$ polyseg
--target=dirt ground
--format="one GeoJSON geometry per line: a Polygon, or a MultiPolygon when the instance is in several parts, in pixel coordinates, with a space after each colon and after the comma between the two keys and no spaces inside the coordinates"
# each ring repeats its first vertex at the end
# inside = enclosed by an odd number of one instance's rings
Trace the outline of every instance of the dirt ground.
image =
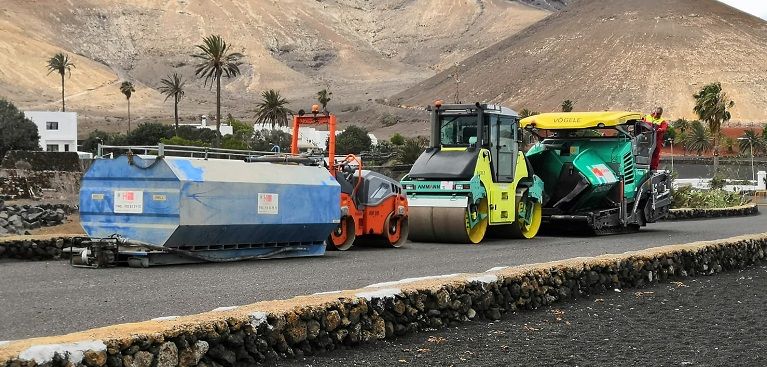
{"type": "Polygon", "coordinates": [[[85,234],[85,233],[80,223],[79,213],[68,214],[65,219],[65,223],[60,225],[49,227],[42,227],[38,229],[28,231],[33,235],[52,234],[85,234]]]}
{"type": "Polygon", "coordinates": [[[323,356],[309,357],[279,364],[289,366],[385,366],[404,365],[427,366],[716,366],[767,366],[767,323],[762,317],[767,311],[767,265],[716,276],[693,278],[648,288],[609,293],[534,311],[510,315],[498,322],[477,321],[450,328],[425,332],[392,341],[386,341],[346,351],[337,351],[323,356]]]}

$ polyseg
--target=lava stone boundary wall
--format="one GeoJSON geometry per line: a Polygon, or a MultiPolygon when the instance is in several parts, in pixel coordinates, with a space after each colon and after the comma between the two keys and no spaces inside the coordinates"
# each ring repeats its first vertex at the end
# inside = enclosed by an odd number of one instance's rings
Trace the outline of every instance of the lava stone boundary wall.
{"type": "Polygon", "coordinates": [[[0,237],[0,259],[7,258],[27,260],[58,260],[65,257],[62,250],[68,247],[80,247],[84,235],[29,235],[25,236],[16,236],[0,237]]]}
{"type": "Polygon", "coordinates": [[[533,309],[614,289],[643,287],[689,276],[708,275],[742,268],[764,261],[767,244],[767,233],[720,240],[662,247],[634,252],[506,268],[501,267],[477,274],[459,274],[383,283],[356,290],[323,293],[286,300],[263,302],[237,307],[223,307],[207,313],[182,317],[167,317],[139,323],[117,325],[60,336],[0,342],[0,366],[12,367],[35,366],[79,366],[142,367],[195,366],[216,367],[245,366],[339,349],[344,349],[429,328],[439,328],[472,319],[500,319],[504,313],[533,309]]]}
{"type": "Polygon", "coordinates": [[[63,196],[74,202],[77,202],[81,180],[83,174],[80,172],[64,171],[40,171],[17,169],[0,169],[0,197],[8,200],[31,199],[37,199],[52,195],[59,197],[63,196]]]}
{"type": "Polygon", "coordinates": [[[696,208],[681,208],[671,209],[665,219],[667,221],[680,220],[723,217],[745,216],[758,214],[758,206],[754,203],[733,207],[704,209],[696,208]]]}

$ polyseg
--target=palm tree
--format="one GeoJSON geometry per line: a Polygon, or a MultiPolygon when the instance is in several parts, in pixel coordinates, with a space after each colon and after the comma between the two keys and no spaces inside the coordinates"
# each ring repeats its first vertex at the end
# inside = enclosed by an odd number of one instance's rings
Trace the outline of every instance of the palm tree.
{"type": "Polygon", "coordinates": [[[693,111],[698,115],[701,120],[707,124],[711,133],[713,139],[714,165],[714,172],[718,172],[719,158],[719,145],[721,138],[721,125],[730,120],[731,116],[729,109],[733,108],[736,104],[731,100],[729,100],[727,94],[722,90],[721,83],[717,82],[706,85],[697,93],[692,96],[696,101],[693,111]]]}
{"type": "Polygon", "coordinates": [[[135,92],[135,89],[132,83],[128,81],[124,81],[120,86],[120,90],[122,94],[124,94],[128,102],[128,128],[127,132],[130,133],[131,127],[130,103],[130,98],[133,92],[135,92]]]}
{"type": "MultiPolygon", "coordinates": [[[[684,141],[684,137],[686,136],[686,132],[690,127],[690,122],[682,117],[671,124],[674,129],[679,131],[679,135],[677,139],[674,139],[674,141],[684,141]]],[[[687,150],[686,146],[682,143],[683,149],[683,153],[686,157],[687,150]]]]}
{"type": "Polygon", "coordinates": [[[672,123],[672,127],[677,130],[678,130],[682,133],[683,133],[689,129],[690,125],[690,121],[687,120],[683,118],[680,118],[673,122],[672,123]]]}
{"type": "Polygon", "coordinates": [[[288,126],[288,114],[292,113],[292,111],[286,107],[288,100],[282,97],[279,92],[272,89],[269,90],[262,92],[262,101],[257,103],[256,116],[256,122],[263,124],[267,123],[271,124],[271,128],[274,129],[275,125],[280,126],[288,126]]]}
{"type": "Polygon", "coordinates": [[[322,106],[322,110],[323,112],[327,112],[327,111],[326,107],[328,102],[332,99],[330,97],[332,94],[332,92],[328,92],[327,89],[321,89],[317,94],[317,99],[321,106],[322,106]]]}
{"type": "Polygon", "coordinates": [[[75,65],[71,62],[69,60],[68,54],[65,54],[62,52],[56,54],[48,60],[47,67],[49,71],[47,75],[55,71],[59,73],[61,77],[61,85],[62,107],[62,112],[65,112],[64,87],[64,77],[67,72],[71,77],[71,68],[75,68],[75,65]]]}
{"type": "Polygon", "coordinates": [[[532,116],[539,114],[539,112],[533,111],[528,110],[530,109],[524,108],[519,112],[519,117],[520,119],[532,116]]]}
{"type": "Polygon", "coordinates": [[[698,156],[712,148],[712,141],[711,134],[708,128],[698,121],[693,121],[690,126],[689,131],[684,137],[683,144],[686,149],[693,152],[696,152],[698,156]]]}
{"type": "MultiPolygon", "coordinates": [[[[201,52],[192,56],[201,60],[200,64],[197,64],[195,73],[198,78],[203,78],[206,86],[210,80],[216,81],[216,128],[220,135],[221,115],[221,77],[233,78],[241,74],[239,67],[242,63],[239,59],[243,57],[243,54],[235,52],[229,53],[229,45],[218,35],[211,35],[203,39],[203,44],[196,46],[201,52]]],[[[211,82],[211,89],[213,85],[211,82]]]]}
{"type": "Polygon", "coordinates": [[[173,73],[160,81],[161,84],[158,90],[166,96],[165,101],[169,98],[174,97],[174,110],[175,128],[177,132],[179,127],[178,109],[178,105],[181,99],[184,95],[184,90],[185,82],[178,73],[173,73]]]}
{"type": "Polygon", "coordinates": [[[562,112],[572,112],[573,110],[574,104],[570,99],[563,101],[561,107],[562,112]]]}
{"type": "Polygon", "coordinates": [[[767,141],[760,136],[755,130],[751,129],[744,131],[743,136],[739,138],[739,152],[750,155],[751,153],[751,149],[753,149],[753,154],[758,155],[762,153],[767,152],[767,141]]]}

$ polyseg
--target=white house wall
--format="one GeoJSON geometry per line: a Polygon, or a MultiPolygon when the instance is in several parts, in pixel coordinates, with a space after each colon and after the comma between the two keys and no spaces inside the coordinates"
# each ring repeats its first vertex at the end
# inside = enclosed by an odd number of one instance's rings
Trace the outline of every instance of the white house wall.
{"type": "Polygon", "coordinates": [[[71,112],[33,111],[25,111],[24,114],[29,119],[37,126],[40,137],[39,143],[42,150],[48,151],[48,145],[56,145],[60,152],[68,151],[77,152],[77,112],[71,112]],[[56,129],[49,129],[49,122],[55,122],[56,129]]]}

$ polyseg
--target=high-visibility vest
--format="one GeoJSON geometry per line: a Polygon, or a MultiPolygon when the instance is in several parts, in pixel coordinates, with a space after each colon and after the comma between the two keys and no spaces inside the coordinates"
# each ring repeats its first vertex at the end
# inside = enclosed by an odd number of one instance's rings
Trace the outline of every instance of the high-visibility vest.
{"type": "Polygon", "coordinates": [[[660,125],[665,121],[662,117],[656,118],[650,114],[649,114],[644,117],[644,121],[651,123],[655,125],[660,125]]]}

